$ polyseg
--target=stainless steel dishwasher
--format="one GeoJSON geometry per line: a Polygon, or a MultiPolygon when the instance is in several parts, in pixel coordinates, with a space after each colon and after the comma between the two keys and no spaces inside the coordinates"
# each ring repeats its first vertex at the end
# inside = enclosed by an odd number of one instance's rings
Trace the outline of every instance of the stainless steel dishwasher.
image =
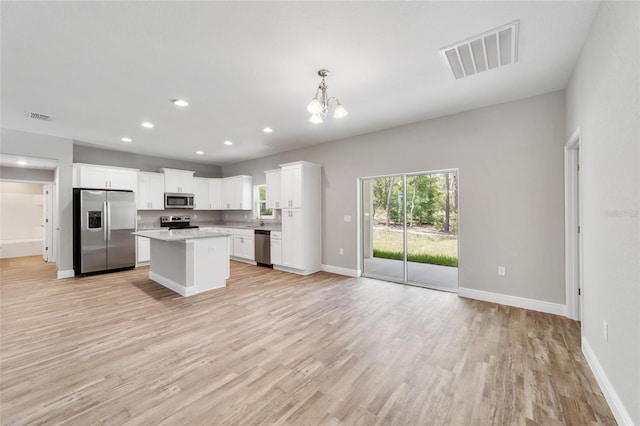
{"type": "Polygon", "coordinates": [[[256,263],[260,266],[272,267],[271,257],[270,240],[270,231],[268,230],[256,229],[254,243],[255,241],[255,259],[256,263]]]}

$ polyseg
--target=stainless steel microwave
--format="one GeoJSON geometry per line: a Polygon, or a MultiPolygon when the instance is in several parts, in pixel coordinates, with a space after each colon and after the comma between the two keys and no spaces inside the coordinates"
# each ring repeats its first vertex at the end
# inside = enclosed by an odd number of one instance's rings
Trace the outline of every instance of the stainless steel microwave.
{"type": "Polygon", "coordinates": [[[165,200],[164,204],[166,209],[175,209],[179,208],[184,209],[194,209],[194,195],[186,193],[165,193],[165,200]]]}

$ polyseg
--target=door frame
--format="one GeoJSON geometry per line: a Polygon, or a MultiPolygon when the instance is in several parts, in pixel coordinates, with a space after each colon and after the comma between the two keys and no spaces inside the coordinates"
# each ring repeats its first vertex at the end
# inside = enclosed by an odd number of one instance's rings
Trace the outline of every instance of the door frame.
{"type": "MultiPolygon", "coordinates": [[[[460,186],[460,168],[448,168],[435,170],[412,172],[393,173],[381,175],[361,177],[357,178],[357,229],[358,249],[357,276],[365,276],[371,278],[394,282],[396,283],[457,293],[458,290],[452,291],[448,289],[432,286],[424,285],[408,280],[408,264],[407,209],[406,195],[407,181],[407,177],[412,176],[451,173],[455,173],[457,178],[456,182],[458,186],[458,199],[456,200],[459,210],[460,186]],[[390,277],[382,277],[371,275],[364,275],[364,235],[363,228],[364,224],[363,217],[364,208],[362,195],[363,181],[389,177],[399,177],[402,179],[403,191],[405,198],[403,208],[403,246],[404,250],[403,263],[403,280],[397,280],[390,277]]],[[[458,209],[458,228],[457,232],[458,246],[458,273],[461,261],[460,256],[460,212],[458,209]]],[[[458,283],[457,288],[460,288],[460,278],[458,274],[458,283]]]]}
{"type": "Polygon", "coordinates": [[[580,125],[565,144],[564,153],[565,219],[565,280],[566,302],[566,316],[571,319],[582,321],[584,308],[582,301],[582,296],[584,292],[583,279],[583,256],[582,229],[579,230],[582,213],[582,181],[579,177],[580,147],[582,140],[580,125]]]}
{"type": "Polygon", "coordinates": [[[0,177],[0,182],[8,182],[43,185],[49,192],[48,196],[42,201],[47,203],[47,217],[49,221],[49,231],[48,235],[43,227],[43,238],[44,242],[48,242],[48,257],[47,262],[57,263],[57,240],[56,236],[57,224],[57,213],[57,207],[56,202],[57,198],[55,193],[56,187],[56,181],[32,180],[22,179],[4,178],[0,177]]]}

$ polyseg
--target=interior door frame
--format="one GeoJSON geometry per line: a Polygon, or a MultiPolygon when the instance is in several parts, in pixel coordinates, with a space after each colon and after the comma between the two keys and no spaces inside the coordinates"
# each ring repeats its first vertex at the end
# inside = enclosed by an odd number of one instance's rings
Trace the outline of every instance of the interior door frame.
{"type": "Polygon", "coordinates": [[[23,179],[3,178],[0,177],[0,182],[7,182],[31,184],[36,184],[41,185],[49,191],[48,195],[43,202],[48,203],[47,208],[47,217],[49,221],[49,231],[48,236],[45,231],[46,227],[43,227],[43,240],[47,241],[49,250],[48,251],[47,262],[57,262],[57,242],[56,235],[57,221],[57,215],[56,196],[55,192],[56,188],[56,181],[32,180],[23,179]]]}
{"type": "MultiPolygon", "coordinates": [[[[406,285],[410,285],[439,290],[450,291],[439,288],[426,285],[408,280],[408,259],[407,216],[407,204],[406,200],[407,178],[409,176],[429,175],[449,173],[455,173],[457,178],[458,192],[458,200],[456,200],[459,208],[460,182],[460,170],[457,168],[450,168],[446,169],[442,169],[426,171],[398,173],[363,177],[357,178],[358,216],[357,228],[358,230],[358,265],[357,276],[364,276],[376,279],[380,279],[406,285]],[[364,249],[363,214],[364,210],[363,201],[363,182],[366,180],[371,180],[391,177],[400,177],[402,181],[404,198],[403,207],[403,280],[392,279],[394,277],[383,277],[372,275],[365,275],[364,264],[364,249]]],[[[458,210],[458,228],[457,232],[458,246],[458,272],[460,265],[460,213],[458,210]]],[[[458,276],[458,288],[459,286],[459,274],[458,276]]]]}
{"type": "Polygon", "coordinates": [[[566,302],[566,316],[571,319],[582,321],[584,306],[581,300],[584,289],[583,282],[583,259],[582,234],[579,230],[582,213],[582,189],[583,185],[579,178],[580,148],[582,138],[580,125],[565,144],[564,155],[565,165],[564,169],[565,203],[565,280],[566,302]]]}

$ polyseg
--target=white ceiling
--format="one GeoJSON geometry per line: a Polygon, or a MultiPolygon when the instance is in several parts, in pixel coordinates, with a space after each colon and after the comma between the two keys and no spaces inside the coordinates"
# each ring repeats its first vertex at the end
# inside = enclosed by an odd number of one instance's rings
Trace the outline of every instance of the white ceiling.
{"type": "Polygon", "coordinates": [[[138,153],[220,165],[441,116],[565,88],[598,7],[598,2],[533,1],[475,2],[19,2],[1,2],[2,127],[70,138],[78,143],[138,153]],[[519,18],[519,63],[455,81],[439,56],[440,48],[519,18]],[[309,124],[306,108],[319,82],[316,71],[328,67],[329,96],[338,96],[350,114],[340,121],[330,118],[320,125],[309,124]],[[52,116],[50,123],[25,118],[28,111],[52,116]],[[191,106],[180,109],[169,102],[175,98],[186,98],[191,106]],[[147,119],[157,126],[149,131],[139,125],[147,119]],[[261,132],[266,125],[275,129],[271,135],[261,132]],[[123,136],[133,137],[133,143],[120,142],[123,136]],[[221,143],[228,139],[235,143],[229,148],[221,143]]]}

